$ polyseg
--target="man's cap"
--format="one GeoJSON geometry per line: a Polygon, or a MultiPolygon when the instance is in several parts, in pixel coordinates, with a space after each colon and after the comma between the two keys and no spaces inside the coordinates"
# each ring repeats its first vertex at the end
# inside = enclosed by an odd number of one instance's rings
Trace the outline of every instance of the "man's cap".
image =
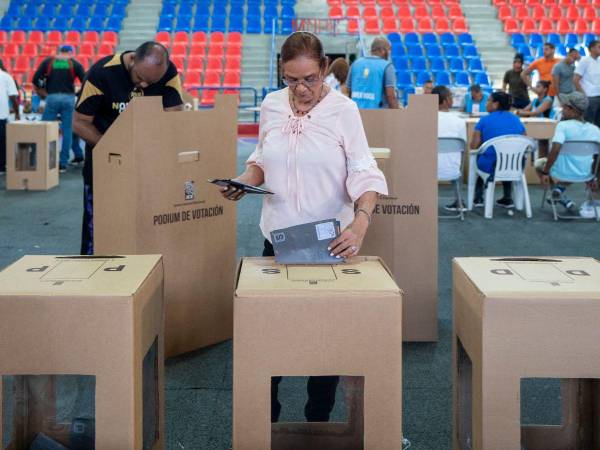
{"type": "Polygon", "coordinates": [[[583,112],[587,109],[589,102],[586,96],[579,92],[576,91],[568,94],[563,93],[559,94],[559,99],[562,105],[567,105],[581,112],[583,112]]]}
{"type": "Polygon", "coordinates": [[[59,50],[60,52],[69,53],[73,52],[73,47],[70,45],[64,45],[59,48],[59,50]]]}

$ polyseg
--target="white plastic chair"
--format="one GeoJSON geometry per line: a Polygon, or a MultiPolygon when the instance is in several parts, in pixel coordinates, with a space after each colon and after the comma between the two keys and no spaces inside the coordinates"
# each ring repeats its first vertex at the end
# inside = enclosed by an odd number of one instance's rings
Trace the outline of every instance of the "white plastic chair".
{"type": "Polygon", "coordinates": [[[513,181],[515,193],[515,205],[517,210],[523,210],[524,207],[527,219],[532,217],[532,211],[524,169],[527,156],[534,151],[537,145],[536,141],[528,137],[521,135],[507,135],[491,139],[485,142],[477,151],[478,155],[483,154],[489,147],[493,146],[496,154],[496,165],[492,182],[488,182],[489,174],[478,169],[476,171],[479,176],[483,178],[485,184],[484,203],[485,208],[484,217],[488,219],[492,219],[493,213],[495,182],[513,181]]]}
{"type": "Polygon", "coordinates": [[[466,148],[466,143],[463,139],[451,137],[440,137],[438,140],[438,155],[443,154],[458,154],[461,162],[459,167],[456,172],[445,177],[438,174],[438,181],[447,181],[453,184],[458,202],[459,213],[455,215],[440,215],[437,217],[444,219],[452,219],[459,218],[464,221],[464,210],[465,205],[462,199],[461,190],[461,185],[463,169],[463,154],[466,148]]]}
{"type": "MultiPolygon", "coordinates": [[[[593,158],[590,170],[586,177],[582,179],[566,179],[554,180],[569,183],[582,183],[586,184],[587,200],[593,205],[593,193],[587,184],[596,179],[600,162],[600,143],[592,141],[567,141],[561,147],[559,157],[568,155],[578,157],[589,157],[593,158]]],[[[555,202],[550,202],[552,209],[555,222],[559,219],[586,219],[579,216],[566,216],[558,214],[555,202]]],[[[544,208],[548,192],[548,186],[543,191],[542,203],[541,207],[544,208]]],[[[594,213],[596,221],[600,221],[600,217],[595,206],[594,213]]]]}

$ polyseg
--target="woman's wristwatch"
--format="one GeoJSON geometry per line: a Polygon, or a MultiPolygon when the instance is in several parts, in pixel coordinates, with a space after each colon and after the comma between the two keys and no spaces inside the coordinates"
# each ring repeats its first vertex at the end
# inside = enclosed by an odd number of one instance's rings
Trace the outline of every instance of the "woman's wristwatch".
{"type": "Polygon", "coordinates": [[[361,208],[357,209],[356,208],[355,215],[356,215],[361,212],[367,216],[368,220],[368,224],[370,224],[372,219],[371,213],[370,215],[366,210],[365,210],[361,208]]]}

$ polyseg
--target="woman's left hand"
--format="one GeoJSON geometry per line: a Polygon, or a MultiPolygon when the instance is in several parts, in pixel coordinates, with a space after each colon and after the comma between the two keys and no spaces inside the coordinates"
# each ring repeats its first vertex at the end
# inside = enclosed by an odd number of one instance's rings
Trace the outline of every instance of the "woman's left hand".
{"type": "Polygon", "coordinates": [[[331,256],[335,256],[339,258],[348,258],[357,255],[362,245],[369,224],[367,217],[361,214],[357,216],[353,222],[334,240],[330,244],[328,248],[331,252],[331,256]]]}

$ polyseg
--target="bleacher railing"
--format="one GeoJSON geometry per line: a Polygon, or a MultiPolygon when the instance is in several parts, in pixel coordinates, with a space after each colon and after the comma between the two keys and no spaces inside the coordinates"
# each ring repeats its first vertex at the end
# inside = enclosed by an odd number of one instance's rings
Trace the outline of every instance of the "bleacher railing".
{"type": "MultiPolygon", "coordinates": [[[[214,104],[202,104],[201,100],[202,98],[202,91],[215,91],[220,92],[227,91],[235,91],[235,94],[231,92],[232,95],[238,95],[240,100],[238,105],[238,109],[243,111],[249,108],[258,106],[259,96],[257,89],[249,86],[210,86],[202,86],[191,89],[198,92],[199,96],[199,108],[212,108],[214,104]],[[242,99],[246,98],[250,96],[250,101],[243,101],[242,99]],[[244,92],[250,95],[242,95],[244,92]]],[[[255,122],[257,113],[255,113],[255,122]]]]}

